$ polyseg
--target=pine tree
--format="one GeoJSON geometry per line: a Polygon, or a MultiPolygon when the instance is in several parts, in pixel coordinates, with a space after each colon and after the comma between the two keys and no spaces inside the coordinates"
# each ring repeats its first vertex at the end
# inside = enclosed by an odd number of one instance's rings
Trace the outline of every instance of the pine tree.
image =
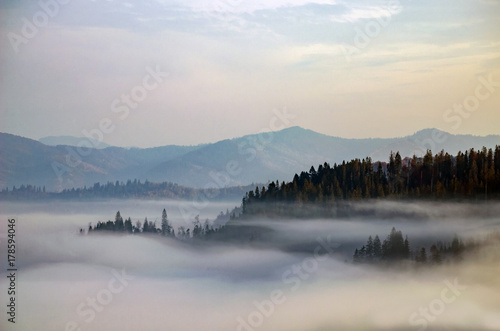
{"type": "Polygon", "coordinates": [[[431,262],[434,264],[439,264],[442,262],[439,250],[436,245],[432,245],[430,249],[431,257],[431,262]]]}
{"type": "Polygon", "coordinates": [[[410,257],[410,247],[408,239],[408,236],[405,237],[404,246],[404,258],[409,259],[410,257]]]}
{"type": "Polygon", "coordinates": [[[114,231],[121,232],[125,231],[124,230],[124,224],[123,219],[121,216],[119,211],[116,213],[114,227],[114,231]]]}
{"type": "Polygon", "coordinates": [[[130,233],[134,232],[133,231],[133,228],[131,218],[129,217],[124,223],[124,228],[125,232],[130,233]]]}
{"type": "Polygon", "coordinates": [[[137,220],[135,225],[133,229],[133,233],[140,233],[142,228],[142,225],[140,221],[138,220],[137,220]]]}
{"type": "Polygon", "coordinates": [[[422,247],[419,253],[416,258],[416,261],[422,263],[427,263],[427,258],[426,249],[422,247]]]}
{"type": "Polygon", "coordinates": [[[373,254],[374,258],[379,259],[382,257],[382,251],[381,242],[378,235],[376,235],[374,240],[373,243],[373,254]]]}
{"type": "Polygon", "coordinates": [[[353,257],[353,262],[355,263],[359,263],[360,261],[359,252],[357,248],[356,247],[353,257]]]}
{"type": "Polygon", "coordinates": [[[368,261],[372,261],[374,256],[374,245],[373,240],[371,235],[370,235],[367,242],[366,249],[366,258],[368,261]]]}
{"type": "Polygon", "coordinates": [[[364,246],[363,245],[359,252],[359,258],[361,262],[365,262],[366,258],[366,247],[364,246]]]}
{"type": "Polygon", "coordinates": [[[461,257],[461,253],[462,253],[464,249],[464,245],[462,241],[460,240],[456,234],[455,234],[451,244],[451,250],[454,258],[456,259],[460,259],[461,257]]]}
{"type": "Polygon", "coordinates": [[[170,234],[170,227],[168,223],[166,209],[163,209],[162,213],[161,228],[161,232],[163,236],[169,236],[170,234]]]}

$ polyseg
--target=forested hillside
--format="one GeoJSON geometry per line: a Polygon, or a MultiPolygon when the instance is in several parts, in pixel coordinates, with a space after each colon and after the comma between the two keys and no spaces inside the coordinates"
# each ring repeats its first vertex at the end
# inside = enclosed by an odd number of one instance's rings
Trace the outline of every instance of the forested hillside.
{"type": "Polygon", "coordinates": [[[187,187],[169,182],[163,182],[159,183],[135,179],[124,182],[117,181],[115,182],[108,182],[104,184],[96,183],[89,187],[66,189],[60,192],[48,192],[45,187],[30,185],[23,185],[0,191],[0,200],[23,200],[66,199],[101,199],[105,198],[124,199],[154,199],[159,198],[166,199],[192,199],[198,196],[209,196],[219,200],[230,199],[238,199],[252,186],[239,186],[219,188],[213,188],[199,189],[187,187]]]}
{"type": "Polygon", "coordinates": [[[243,214],[285,214],[297,211],[290,209],[290,202],[296,206],[306,203],[315,203],[319,206],[327,205],[331,202],[369,198],[433,198],[442,199],[447,198],[464,199],[497,199],[500,194],[500,145],[493,150],[484,148],[479,151],[473,149],[453,156],[443,151],[434,155],[429,150],[423,158],[414,157],[402,159],[399,153],[391,153],[388,163],[372,162],[371,158],[356,159],[331,166],[328,162],[295,175],[292,181],[287,183],[272,182],[260,188],[247,192],[242,202],[243,214]]]}

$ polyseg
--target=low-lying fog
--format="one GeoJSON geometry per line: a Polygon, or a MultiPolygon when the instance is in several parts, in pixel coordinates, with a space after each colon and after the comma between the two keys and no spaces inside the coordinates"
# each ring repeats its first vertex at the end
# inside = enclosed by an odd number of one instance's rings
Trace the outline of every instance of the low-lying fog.
{"type": "MultiPolygon", "coordinates": [[[[408,236],[412,246],[429,245],[437,240],[450,241],[455,233],[464,238],[480,238],[500,229],[500,203],[482,204],[434,203],[361,203],[352,206],[353,210],[366,211],[363,216],[330,220],[259,220],[254,222],[273,230],[266,234],[269,245],[237,245],[218,242],[196,245],[150,235],[79,235],[79,228],[98,221],[113,220],[117,209],[125,219],[131,217],[134,223],[147,217],[159,226],[162,208],[166,208],[174,227],[191,224],[181,217],[193,206],[191,202],[167,201],[109,201],[105,202],[69,202],[21,204],[3,202],[0,206],[0,244],[3,252],[0,288],[2,303],[1,330],[227,330],[240,331],[265,330],[500,330],[500,245],[491,245],[466,256],[464,263],[425,268],[382,268],[351,264],[352,249],[364,245],[369,235],[378,235],[383,240],[394,226],[408,236]],[[6,305],[9,284],[6,261],[7,218],[16,217],[16,260],[18,268],[16,282],[16,324],[7,322],[6,305]],[[316,243],[315,253],[306,253],[288,248],[305,243],[316,243]]],[[[234,207],[238,202],[210,203],[198,212],[202,222],[234,207]]]]}

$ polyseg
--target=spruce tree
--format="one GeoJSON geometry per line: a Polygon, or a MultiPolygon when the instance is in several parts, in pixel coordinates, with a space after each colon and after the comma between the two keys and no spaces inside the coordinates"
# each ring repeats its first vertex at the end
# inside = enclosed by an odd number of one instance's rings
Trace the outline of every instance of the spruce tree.
{"type": "Polygon", "coordinates": [[[124,228],[125,232],[130,233],[134,232],[133,231],[133,228],[131,218],[129,217],[124,223],[124,228]]]}
{"type": "Polygon", "coordinates": [[[426,250],[425,248],[421,248],[420,252],[417,256],[416,261],[422,263],[427,263],[427,257],[426,250]]]}
{"type": "Polygon", "coordinates": [[[115,218],[114,227],[114,231],[121,232],[125,231],[124,230],[124,224],[123,219],[121,216],[119,210],[116,214],[115,218]]]}
{"type": "Polygon", "coordinates": [[[374,256],[374,245],[373,240],[371,235],[370,235],[367,242],[366,249],[366,258],[368,261],[372,261],[374,256]]]}
{"type": "Polygon", "coordinates": [[[381,258],[382,254],[382,249],[381,242],[378,235],[376,235],[374,240],[373,243],[373,254],[374,258],[379,259],[381,258]]]}
{"type": "Polygon", "coordinates": [[[163,236],[167,236],[170,235],[170,227],[168,223],[166,209],[163,209],[162,213],[161,228],[161,232],[163,236]]]}
{"type": "Polygon", "coordinates": [[[404,246],[404,258],[409,259],[410,257],[410,247],[408,239],[408,236],[405,237],[404,246]]]}
{"type": "Polygon", "coordinates": [[[439,250],[436,245],[432,245],[430,249],[431,257],[431,262],[434,264],[439,264],[442,262],[439,250]]]}

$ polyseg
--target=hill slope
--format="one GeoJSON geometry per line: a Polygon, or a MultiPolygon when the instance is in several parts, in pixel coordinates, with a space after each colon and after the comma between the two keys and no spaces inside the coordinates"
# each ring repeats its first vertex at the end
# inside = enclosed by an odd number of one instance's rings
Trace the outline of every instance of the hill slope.
{"type": "Polygon", "coordinates": [[[84,141],[93,145],[95,148],[100,149],[111,147],[112,146],[100,141],[90,138],[86,138],[70,136],[49,136],[45,137],[39,139],[38,141],[46,145],[51,146],[65,145],[72,146],[78,146],[84,141]]]}
{"type": "Polygon", "coordinates": [[[292,127],[272,134],[259,140],[258,136],[253,135],[222,141],[188,153],[178,158],[162,163],[148,171],[147,177],[153,180],[165,180],[177,182],[189,186],[200,186],[217,183],[215,177],[222,183],[229,182],[229,185],[244,185],[254,182],[264,182],[278,180],[290,180],[290,174],[327,162],[331,164],[369,156],[375,161],[387,161],[387,157],[391,151],[400,151],[402,156],[423,155],[430,146],[436,152],[443,149],[451,154],[455,154],[460,150],[474,148],[478,149],[484,146],[491,148],[500,143],[500,136],[477,137],[468,135],[453,135],[433,129],[420,131],[411,136],[401,138],[379,139],[347,139],[329,136],[298,127],[292,127]],[[232,175],[226,168],[236,165],[238,170],[236,175],[232,175]],[[439,144],[432,138],[438,134],[440,135],[439,144]]]}
{"type": "Polygon", "coordinates": [[[270,180],[290,180],[290,174],[327,162],[332,164],[355,158],[362,158],[368,155],[375,161],[380,160],[385,161],[391,150],[400,152],[403,157],[422,154],[429,147],[435,152],[444,149],[451,154],[455,154],[460,150],[485,147],[492,148],[500,144],[500,136],[479,137],[467,135],[454,135],[431,129],[422,130],[408,137],[384,139],[347,139],[329,136],[298,127],[294,127],[267,134],[245,136],[210,144],[194,146],[167,146],[143,149],[135,148],[129,149],[114,147],[87,150],[84,156],[75,147],[65,146],[48,146],[33,140],[0,132],[0,188],[26,184],[45,186],[47,190],[59,190],[66,188],[88,186],[98,182],[134,179],[157,181],[168,181],[191,187],[246,185],[255,182],[266,182],[270,180]],[[436,143],[436,135],[440,136],[441,143],[436,143]]]}

